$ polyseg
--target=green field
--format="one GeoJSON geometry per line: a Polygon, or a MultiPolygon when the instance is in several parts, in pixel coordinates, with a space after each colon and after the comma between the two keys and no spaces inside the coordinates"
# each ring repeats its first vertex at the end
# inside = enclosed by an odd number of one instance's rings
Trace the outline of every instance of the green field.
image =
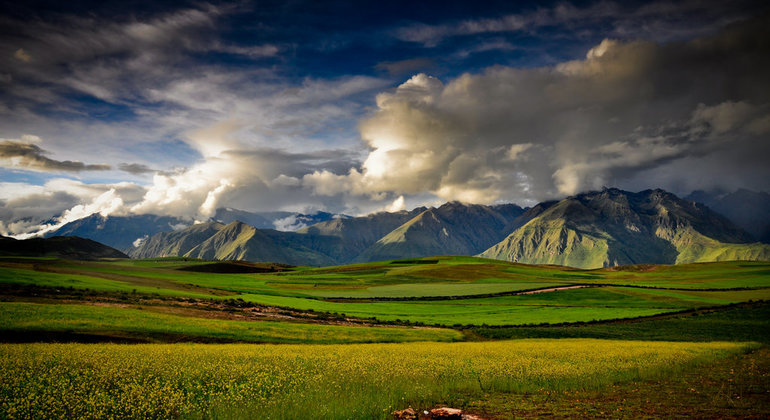
{"type": "Polygon", "coordinates": [[[213,319],[152,311],[156,307],[149,307],[143,310],[110,306],[66,304],[48,304],[13,302],[0,302],[4,330],[7,334],[33,336],[65,331],[74,335],[98,337],[103,336],[121,337],[127,340],[145,338],[155,341],[188,341],[278,343],[357,343],[380,342],[443,341],[457,341],[463,337],[459,332],[446,329],[424,328],[418,329],[377,326],[373,327],[328,325],[270,321],[246,321],[213,319]]]}
{"type": "Polygon", "coordinates": [[[413,261],[390,261],[326,268],[258,266],[277,271],[245,274],[210,272],[211,262],[178,258],[90,262],[26,258],[0,258],[0,351],[0,418],[70,418],[75,417],[194,418],[293,418],[388,418],[395,409],[451,404],[496,418],[550,416],[552,408],[568,417],[606,416],[593,410],[597,403],[634,417],[765,417],[770,411],[765,393],[770,386],[770,263],[728,262],[671,266],[637,266],[595,270],[525,265],[467,257],[436,257],[413,261]],[[644,388],[648,396],[629,405],[624,398],[644,388]],[[665,401],[651,412],[649,397],[665,401]],[[693,394],[694,381],[703,389],[693,394]],[[702,412],[704,404],[715,411],[702,412]]]}
{"type": "Polygon", "coordinates": [[[1,261],[0,284],[29,284],[108,292],[155,293],[163,296],[217,299],[235,299],[296,310],[322,312],[382,322],[405,322],[442,326],[465,325],[519,325],[549,323],[582,322],[641,317],[690,309],[770,298],[770,263],[736,262],[666,266],[645,266],[623,269],[577,270],[561,267],[529,266],[469,257],[436,257],[423,264],[394,261],[315,269],[300,267],[277,273],[243,274],[224,274],[184,271],[179,268],[206,265],[203,261],[177,259],[135,260],[121,262],[17,261],[13,260],[1,261]],[[523,291],[590,284],[595,287],[526,295],[517,294],[523,291]]]}

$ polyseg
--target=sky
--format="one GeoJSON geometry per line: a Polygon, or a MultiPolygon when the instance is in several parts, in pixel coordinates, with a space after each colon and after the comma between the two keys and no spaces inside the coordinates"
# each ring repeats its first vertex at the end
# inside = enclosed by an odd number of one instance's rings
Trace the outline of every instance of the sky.
{"type": "Polygon", "coordinates": [[[208,220],[220,206],[252,211],[325,211],[355,215],[438,204],[451,200],[484,204],[508,202],[529,205],[607,186],[634,191],[660,187],[682,195],[696,189],[770,189],[770,9],[765,1],[589,2],[439,1],[404,2],[296,1],[175,2],[132,1],[0,1],[0,234],[24,237],[90,215],[163,214],[190,220],[208,220]]]}

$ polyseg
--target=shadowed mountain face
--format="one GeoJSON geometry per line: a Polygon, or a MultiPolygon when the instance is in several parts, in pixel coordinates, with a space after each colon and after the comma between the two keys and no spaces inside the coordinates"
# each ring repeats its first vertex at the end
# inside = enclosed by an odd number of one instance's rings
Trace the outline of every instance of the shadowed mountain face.
{"type": "Polygon", "coordinates": [[[48,238],[36,238],[24,240],[19,240],[0,236],[0,255],[5,256],[48,257],[81,260],[92,260],[104,258],[128,258],[127,255],[115,249],[89,239],[71,236],[65,237],[61,236],[48,238]]]}
{"type": "Polygon", "coordinates": [[[449,202],[438,208],[427,209],[380,239],[356,258],[356,262],[363,262],[402,258],[412,258],[443,254],[466,255],[475,255],[501,240],[505,235],[505,227],[524,212],[519,206],[511,205],[505,207],[496,206],[504,212],[495,211],[492,207],[480,205],[467,205],[457,202],[449,202]]]}
{"type": "Polygon", "coordinates": [[[45,235],[45,237],[62,236],[76,236],[93,240],[124,251],[130,251],[134,246],[134,242],[143,238],[182,227],[191,224],[174,217],[151,215],[117,216],[102,216],[98,213],[69,223],[56,230],[45,235]]]}
{"type": "Polygon", "coordinates": [[[426,210],[424,206],[408,211],[402,211],[390,213],[382,212],[360,217],[341,219],[336,219],[316,224],[298,231],[299,233],[317,237],[323,237],[327,236],[339,238],[338,247],[334,249],[329,249],[325,252],[339,262],[352,262],[362,251],[367,249],[387,234],[426,210]]]}
{"type": "Polygon", "coordinates": [[[770,244],[770,194],[763,192],[757,192],[741,189],[734,192],[725,194],[707,192],[699,190],[693,192],[684,199],[704,204],[713,210],[723,215],[752,235],[755,239],[770,244]]]}
{"type": "Polygon", "coordinates": [[[754,238],[730,221],[701,204],[683,200],[662,190],[650,190],[634,193],[613,189],[581,194],[550,205],[511,233],[507,238],[482,253],[484,257],[534,264],[555,264],[586,268],[628,264],[649,263],[670,264],[677,263],[739,259],[770,259],[770,247],[760,244],[751,244],[754,238]]]}

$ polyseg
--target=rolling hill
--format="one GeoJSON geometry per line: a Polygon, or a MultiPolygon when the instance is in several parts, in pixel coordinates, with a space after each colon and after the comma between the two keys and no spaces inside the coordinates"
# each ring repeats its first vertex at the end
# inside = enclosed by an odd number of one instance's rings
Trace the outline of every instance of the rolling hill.
{"type": "Polygon", "coordinates": [[[510,234],[507,238],[482,253],[484,257],[531,264],[554,264],[585,268],[644,263],[668,264],[709,261],[770,259],[770,246],[753,242],[752,237],[730,221],[703,205],[681,199],[663,190],[649,190],[633,193],[616,189],[606,189],[598,192],[590,192],[567,198],[551,205],[510,234]]]}
{"type": "Polygon", "coordinates": [[[47,238],[36,238],[21,240],[0,236],[0,256],[35,257],[64,258],[78,260],[93,260],[105,258],[128,258],[127,255],[115,249],[89,239],[72,236],[62,236],[47,238]]]}

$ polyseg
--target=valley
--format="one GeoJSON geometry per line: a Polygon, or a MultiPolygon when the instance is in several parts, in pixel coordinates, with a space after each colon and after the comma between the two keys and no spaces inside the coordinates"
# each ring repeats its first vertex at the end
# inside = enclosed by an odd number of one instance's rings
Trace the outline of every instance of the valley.
{"type": "MultiPolygon", "coordinates": [[[[295,418],[310,407],[323,407],[324,417],[390,418],[390,412],[410,406],[428,408],[445,403],[495,418],[504,418],[513,399],[527,400],[532,412],[583,393],[593,399],[599,390],[659,380],[673,373],[696,375],[700,368],[728,358],[733,364],[762,350],[770,335],[770,262],[723,262],[666,266],[644,265],[587,270],[562,267],[529,265],[465,256],[440,256],[316,268],[312,267],[175,258],[85,261],[11,257],[0,258],[0,311],[2,338],[0,371],[6,377],[35,372],[34,376],[0,386],[5,414],[68,416],[189,417],[246,418],[254,409],[276,418],[295,418]],[[54,366],[68,380],[62,382],[31,366],[54,366]],[[124,390],[97,401],[87,396],[109,389],[124,390]],[[542,402],[542,392],[558,393],[555,401],[542,402]],[[349,396],[343,401],[331,396],[342,391],[349,396]],[[301,393],[304,404],[292,404],[301,393]],[[142,386],[142,394],[130,390],[142,386]]],[[[761,403],[755,412],[743,405],[725,407],[720,413],[762,413],[761,403]]],[[[644,406],[622,406],[632,414],[644,406]]]]}

